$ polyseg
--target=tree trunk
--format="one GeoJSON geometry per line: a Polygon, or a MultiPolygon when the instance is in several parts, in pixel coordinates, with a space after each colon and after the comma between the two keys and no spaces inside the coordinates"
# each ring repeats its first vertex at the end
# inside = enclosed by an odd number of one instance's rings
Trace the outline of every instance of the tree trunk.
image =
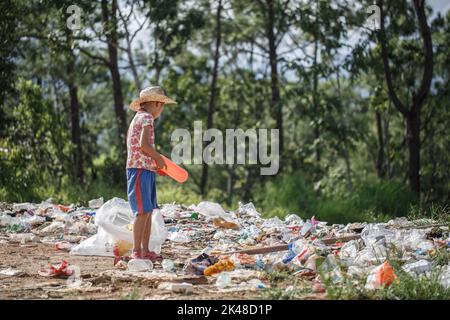
{"type": "Polygon", "coordinates": [[[344,150],[344,156],[346,172],[347,188],[348,191],[351,192],[353,191],[352,177],[351,170],[351,162],[348,149],[346,147],[344,150]]]}
{"type": "Polygon", "coordinates": [[[417,109],[415,107],[406,119],[407,129],[407,140],[406,138],[409,154],[409,164],[408,175],[411,189],[417,194],[420,194],[420,115],[417,109]]]}
{"type": "MultiPolygon", "coordinates": [[[[274,5],[273,0],[266,0],[267,12],[268,15],[266,28],[267,28],[266,32],[269,46],[269,56],[271,72],[271,104],[272,112],[275,112],[276,127],[279,131],[279,146],[280,156],[283,152],[284,146],[283,128],[282,105],[280,101],[280,94],[278,74],[277,65],[278,67],[278,59],[276,43],[276,38],[274,32],[275,24],[275,20],[274,5]]],[[[281,171],[281,165],[280,168],[281,171]]]]}
{"type": "Polygon", "coordinates": [[[391,161],[390,140],[389,123],[390,125],[391,104],[389,100],[389,105],[388,109],[386,113],[386,118],[384,119],[383,126],[383,133],[385,149],[385,169],[386,175],[389,179],[392,178],[391,161]]]}
{"type": "Polygon", "coordinates": [[[72,156],[74,165],[74,175],[80,184],[84,183],[83,155],[81,137],[79,103],[77,90],[75,57],[72,48],[71,50],[72,44],[71,31],[67,30],[68,57],[68,60],[66,68],[67,74],[67,84],[69,89],[70,103],[71,134],[71,140],[75,147],[75,149],[72,156]]]}
{"type": "Polygon", "coordinates": [[[378,110],[375,111],[376,119],[377,134],[378,140],[378,154],[377,158],[376,165],[377,174],[380,179],[384,178],[386,176],[385,165],[385,146],[383,134],[383,128],[381,112],[378,110]]]}
{"type": "Polygon", "coordinates": [[[235,176],[234,169],[235,171],[235,166],[234,164],[232,165],[228,165],[227,171],[228,171],[227,190],[228,196],[227,201],[226,201],[229,206],[231,206],[233,197],[234,195],[234,184],[235,176]]]}
{"type": "Polygon", "coordinates": [[[122,92],[121,79],[118,66],[118,50],[117,27],[117,0],[112,0],[111,16],[108,8],[108,4],[107,0],[102,0],[102,11],[103,21],[107,28],[106,36],[107,38],[109,58],[109,67],[112,79],[113,86],[114,106],[118,135],[118,143],[119,151],[122,156],[123,162],[125,162],[126,156],[126,145],[125,141],[127,128],[126,127],[126,114],[124,108],[124,104],[122,92]]]}
{"type": "Polygon", "coordinates": [[[155,71],[155,85],[159,85],[160,80],[161,68],[159,56],[158,38],[159,30],[159,24],[157,23],[155,27],[154,38],[154,62],[153,67],[155,71]]]}
{"type": "MultiPolygon", "coordinates": [[[[314,112],[316,117],[319,112],[318,89],[318,72],[317,67],[318,47],[318,43],[317,34],[315,34],[314,45],[313,71],[313,100],[314,112]]],[[[317,121],[315,121],[314,133],[315,143],[315,157],[318,166],[321,160],[321,156],[320,147],[318,141],[320,137],[320,132],[319,125],[317,121]]]]}
{"type": "Polygon", "coordinates": [[[406,120],[407,129],[406,132],[406,141],[409,153],[409,159],[408,176],[411,189],[420,197],[420,110],[429,92],[433,76],[433,49],[431,31],[428,25],[427,18],[425,12],[425,0],[413,0],[414,9],[418,22],[419,29],[423,44],[423,70],[422,77],[419,88],[412,93],[412,106],[405,106],[399,99],[394,87],[394,82],[389,63],[389,54],[387,37],[385,27],[385,15],[384,0],[378,0],[377,4],[380,9],[380,24],[379,41],[381,45],[381,52],[388,91],[389,97],[393,104],[406,120]]]}
{"type": "MultiPolygon", "coordinates": [[[[214,64],[212,74],[212,79],[210,89],[210,96],[208,109],[207,124],[207,129],[212,128],[213,126],[213,117],[215,109],[217,92],[217,87],[218,65],[220,56],[221,34],[221,16],[222,4],[221,0],[219,0],[218,5],[216,16],[216,42],[214,58],[214,64]]],[[[207,184],[208,176],[208,164],[203,161],[202,168],[202,173],[200,185],[200,189],[203,197],[206,193],[207,184]]],[[[203,145],[206,146],[206,143],[203,145]]]]}

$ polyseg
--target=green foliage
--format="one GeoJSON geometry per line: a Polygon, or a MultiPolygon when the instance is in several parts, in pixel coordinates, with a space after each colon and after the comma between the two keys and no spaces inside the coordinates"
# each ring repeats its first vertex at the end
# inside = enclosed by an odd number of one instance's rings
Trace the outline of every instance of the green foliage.
{"type": "Polygon", "coordinates": [[[417,199],[413,192],[410,191],[408,187],[395,181],[383,181],[367,182],[365,181],[362,185],[358,187],[353,193],[345,195],[333,197],[320,202],[317,208],[317,217],[331,223],[341,223],[370,220],[385,220],[390,217],[403,216],[407,215],[411,206],[417,204],[417,199]]]}
{"type": "Polygon", "coordinates": [[[201,200],[201,196],[190,188],[188,182],[186,184],[180,185],[166,177],[157,177],[157,195],[159,204],[176,202],[188,206],[192,204],[198,204],[201,200]]]}
{"type": "Polygon", "coordinates": [[[267,216],[277,215],[282,217],[290,213],[296,213],[302,216],[313,216],[317,202],[317,197],[311,185],[306,181],[304,176],[300,173],[278,176],[275,180],[267,182],[262,188],[262,192],[257,192],[261,197],[255,199],[256,203],[262,206],[264,214],[267,216]]]}
{"type": "Polygon", "coordinates": [[[315,215],[318,219],[332,223],[345,223],[359,221],[387,220],[396,216],[406,216],[412,206],[417,204],[417,199],[408,187],[395,181],[365,181],[351,193],[344,193],[328,196],[320,196],[306,180],[303,174],[297,173],[280,176],[276,180],[268,182],[263,186],[263,191],[255,193],[261,196],[255,198],[255,202],[262,207],[262,212],[267,216],[278,216],[283,217],[290,213],[296,213],[305,218],[315,215]]]}
{"type": "Polygon", "coordinates": [[[398,280],[391,286],[377,292],[377,296],[382,299],[420,300],[450,300],[450,289],[445,289],[439,282],[439,273],[434,273],[429,277],[414,277],[402,271],[398,272],[398,280]]]}
{"type": "Polygon", "coordinates": [[[43,98],[41,88],[30,81],[19,79],[17,89],[20,94],[18,103],[11,108],[10,115],[14,120],[8,129],[9,133],[6,139],[0,141],[3,152],[0,153],[1,183],[2,193],[6,195],[6,199],[27,200],[38,200],[36,189],[44,185],[59,184],[62,171],[68,171],[64,149],[68,151],[71,146],[67,141],[67,132],[61,128],[60,117],[52,108],[49,102],[43,98]]]}
{"type": "MultiPolygon", "coordinates": [[[[205,200],[220,202],[226,209],[236,209],[238,201],[252,201],[265,216],[281,216],[294,212],[305,218],[314,216],[331,223],[385,220],[408,213],[447,221],[441,210],[432,206],[448,204],[450,199],[448,118],[450,114],[449,101],[449,54],[450,14],[429,16],[435,51],[433,87],[421,111],[421,200],[411,192],[406,182],[408,159],[403,118],[394,108],[387,93],[379,45],[374,45],[376,34],[363,31],[357,44],[349,43],[350,31],[360,27],[366,19],[366,12],[352,12],[347,1],[324,0],[317,3],[318,8],[306,3],[273,2],[276,48],[276,66],[282,109],[285,146],[281,175],[265,177],[259,176],[259,165],[214,165],[209,167],[207,193],[203,199],[198,195],[202,166],[186,165],[191,179],[181,186],[166,178],[159,178],[158,194],[160,203],[176,201],[187,205],[205,200]],[[382,144],[376,116],[381,114],[382,144]],[[381,150],[385,153],[380,169],[377,159],[381,150]],[[345,54],[349,45],[353,52],[345,54]]],[[[1,26],[0,161],[0,199],[7,201],[38,201],[52,196],[63,202],[86,202],[91,198],[120,196],[126,198],[125,159],[117,150],[117,121],[114,109],[117,87],[112,86],[108,52],[103,40],[114,19],[103,29],[91,33],[91,25],[101,27],[101,6],[93,2],[82,4],[84,16],[82,29],[72,33],[74,41],[69,41],[66,24],[68,1],[49,1],[42,3],[19,1],[4,1],[1,5],[3,16],[1,26]],[[77,87],[85,182],[81,186],[74,178],[74,147],[71,141],[71,118],[69,80],[77,87]],[[67,61],[73,61],[76,69],[69,77],[67,61]]],[[[211,92],[211,75],[215,41],[216,7],[207,1],[148,0],[134,6],[118,1],[122,16],[129,16],[128,26],[132,36],[134,15],[149,19],[134,39],[131,52],[118,50],[124,108],[137,94],[139,89],[129,66],[131,53],[142,86],[160,83],[179,105],[168,107],[155,125],[157,149],[167,156],[171,154],[171,133],[178,128],[186,128],[192,133],[194,120],[202,121],[205,129],[211,92]]],[[[223,6],[219,68],[213,126],[223,132],[229,128],[275,128],[276,107],[272,102],[273,84],[267,52],[267,8],[264,2],[232,1],[223,6]]],[[[389,14],[386,30],[391,40],[392,62],[396,90],[402,102],[416,89],[414,65],[422,66],[421,48],[412,5],[406,2],[386,3],[389,14]]],[[[122,19],[118,18],[118,43],[122,49],[128,45],[122,19]]],[[[128,121],[135,114],[127,110],[128,121]]]]}

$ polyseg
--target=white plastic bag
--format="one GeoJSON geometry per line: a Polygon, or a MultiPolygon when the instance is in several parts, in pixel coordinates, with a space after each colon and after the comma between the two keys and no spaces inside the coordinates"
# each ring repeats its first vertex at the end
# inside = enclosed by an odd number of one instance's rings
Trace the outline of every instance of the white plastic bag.
{"type": "Polygon", "coordinates": [[[207,217],[220,217],[228,221],[231,217],[230,213],[225,212],[223,208],[217,203],[207,201],[203,201],[198,204],[198,205],[194,207],[194,210],[207,217]]]}
{"type": "MultiPolygon", "coordinates": [[[[105,203],[97,212],[95,222],[98,227],[97,234],[85,240],[71,250],[71,254],[78,255],[88,255],[113,256],[113,248],[115,240],[122,240],[133,243],[133,232],[125,227],[132,223],[134,219],[129,203],[122,199],[118,198],[113,198],[105,203]]],[[[167,231],[161,214],[159,210],[155,210],[152,215],[152,225],[149,250],[160,253],[162,243],[167,239],[167,231]]]]}
{"type": "Polygon", "coordinates": [[[253,203],[251,202],[244,204],[240,202],[238,203],[239,207],[238,211],[242,214],[246,214],[250,216],[257,217],[259,218],[261,215],[256,209],[253,203]]]}
{"type": "Polygon", "coordinates": [[[97,199],[93,199],[88,202],[88,206],[91,208],[100,208],[104,203],[104,199],[105,198],[101,197],[97,199]]]}

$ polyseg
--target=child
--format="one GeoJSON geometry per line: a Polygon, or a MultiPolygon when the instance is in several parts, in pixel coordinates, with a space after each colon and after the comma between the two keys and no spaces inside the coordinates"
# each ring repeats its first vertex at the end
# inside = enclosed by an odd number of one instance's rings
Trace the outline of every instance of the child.
{"type": "Polygon", "coordinates": [[[156,194],[155,171],[166,167],[164,161],[159,153],[155,150],[154,139],[154,119],[158,118],[162,112],[165,104],[174,104],[176,102],[166,96],[164,91],[160,86],[146,88],[140,92],[140,98],[135,100],[130,104],[129,108],[137,112],[129,126],[127,137],[127,187],[128,199],[132,209],[133,215],[136,216],[133,227],[134,245],[131,257],[135,259],[149,259],[153,261],[162,260],[161,256],[149,251],[149,244],[151,229],[151,215],[154,209],[158,208],[156,194]]]}

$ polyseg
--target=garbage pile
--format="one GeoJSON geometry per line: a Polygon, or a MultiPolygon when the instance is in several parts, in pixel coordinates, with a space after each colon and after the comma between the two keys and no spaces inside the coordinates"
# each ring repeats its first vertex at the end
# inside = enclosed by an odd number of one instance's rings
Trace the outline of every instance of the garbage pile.
{"type": "Polygon", "coordinates": [[[0,229],[3,233],[8,235],[7,239],[2,237],[1,243],[14,242],[23,244],[30,243],[42,243],[54,245],[56,249],[60,250],[69,251],[75,243],[76,244],[90,236],[97,233],[97,226],[93,223],[97,208],[103,205],[103,198],[90,200],[91,207],[87,208],[73,205],[67,206],[53,203],[51,198],[38,204],[26,203],[19,203],[11,205],[3,204],[0,207],[0,229]]]}
{"type": "MultiPolygon", "coordinates": [[[[437,264],[434,258],[440,252],[450,252],[450,242],[448,225],[438,225],[431,220],[409,221],[405,218],[398,218],[385,223],[355,223],[344,225],[337,224],[331,225],[315,218],[303,219],[295,214],[290,214],[282,220],[277,217],[263,218],[252,203],[242,204],[234,211],[225,211],[219,204],[206,201],[188,207],[174,203],[164,205],[153,214],[150,250],[180,259],[164,259],[157,268],[150,260],[130,259],[132,244],[132,216],[130,207],[125,200],[114,198],[103,204],[103,199],[96,199],[90,202],[90,208],[56,205],[50,200],[38,204],[22,203],[6,208],[0,206],[0,229],[9,236],[6,241],[25,243],[30,242],[41,242],[54,245],[56,249],[69,251],[73,255],[89,255],[114,257],[114,269],[125,272],[169,273],[173,276],[194,275],[207,278],[216,285],[216,290],[258,290],[271,286],[263,274],[284,271],[311,282],[315,292],[324,292],[324,282],[336,284],[342,283],[346,278],[366,279],[365,288],[371,290],[391,285],[398,278],[390,262],[394,259],[402,264],[402,270],[416,277],[427,276],[439,270],[441,285],[450,288],[450,265],[437,264]]],[[[187,293],[192,292],[192,283],[162,283],[161,289],[187,293]]]]}

